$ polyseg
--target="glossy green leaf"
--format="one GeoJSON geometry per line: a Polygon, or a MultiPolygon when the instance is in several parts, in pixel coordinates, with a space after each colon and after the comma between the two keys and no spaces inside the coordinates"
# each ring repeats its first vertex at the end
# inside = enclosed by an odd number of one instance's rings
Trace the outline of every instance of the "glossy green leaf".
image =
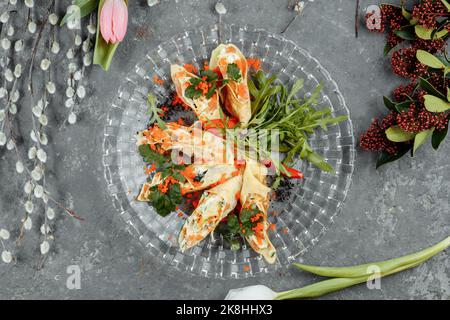
{"type": "Polygon", "coordinates": [[[450,4],[445,0],[441,0],[442,4],[446,7],[447,11],[450,12],[450,4]]]}
{"type": "Polygon", "coordinates": [[[387,137],[390,141],[397,142],[406,142],[411,140],[415,137],[415,133],[407,132],[398,126],[392,126],[385,131],[387,137]]]}
{"type": "Polygon", "coordinates": [[[430,53],[426,51],[422,50],[417,50],[416,56],[419,61],[423,64],[435,69],[443,69],[446,67],[444,63],[436,57],[430,53]]]}
{"type": "Polygon", "coordinates": [[[388,110],[392,111],[396,111],[396,108],[395,103],[391,101],[388,97],[384,96],[383,95],[383,100],[384,104],[388,110]]]}
{"type": "Polygon", "coordinates": [[[404,111],[408,111],[410,106],[412,102],[412,101],[409,100],[404,102],[398,103],[396,103],[395,106],[396,110],[400,113],[404,111]]]}
{"type": "Polygon", "coordinates": [[[424,98],[424,103],[427,110],[431,112],[444,112],[450,109],[450,104],[449,102],[432,95],[425,95],[424,98]]]}
{"type": "Polygon", "coordinates": [[[381,152],[378,158],[376,165],[376,169],[386,164],[397,160],[404,156],[408,151],[412,149],[412,144],[406,144],[401,146],[399,151],[395,154],[393,155],[386,152],[385,151],[381,152]]]}
{"type": "Polygon", "coordinates": [[[425,130],[416,134],[415,138],[414,139],[413,154],[415,154],[418,148],[433,134],[434,128],[430,128],[432,129],[425,130]]]}
{"type": "MultiPolygon", "coordinates": [[[[74,5],[78,6],[80,11],[80,19],[88,15],[98,7],[99,1],[100,0],[78,0],[74,2],[74,5]]],[[[60,26],[64,26],[67,22],[69,20],[72,18],[75,18],[76,12],[67,12],[64,16],[60,23],[60,26]]]]}
{"type": "Polygon", "coordinates": [[[446,99],[446,96],[435,88],[427,79],[421,78],[420,77],[419,82],[420,87],[428,93],[432,95],[436,96],[442,99],[446,99]]]}
{"type": "Polygon", "coordinates": [[[432,135],[432,146],[436,151],[440,145],[445,138],[448,132],[448,123],[447,126],[442,130],[434,130],[433,134],[432,135]]]}
{"type": "MultiPolygon", "coordinates": [[[[416,25],[414,26],[415,30],[415,33],[420,39],[429,40],[432,38],[432,36],[434,29],[427,29],[420,25],[416,25]]],[[[439,39],[443,37],[448,34],[448,30],[446,29],[444,29],[440,31],[435,33],[433,36],[433,39],[439,39]]]]}
{"type": "Polygon", "coordinates": [[[384,48],[383,53],[386,57],[389,53],[394,47],[390,45],[387,43],[386,43],[384,48]]]}
{"type": "Polygon", "coordinates": [[[401,8],[403,17],[409,21],[409,19],[410,21],[412,16],[411,14],[402,4],[401,8]]]}
{"type": "Polygon", "coordinates": [[[444,73],[444,77],[445,79],[450,72],[450,66],[446,66],[443,72],[444,73]]]}
{"type": "Polygon", "coordinates": [[[405,40],[414,40],[417,38],[414,27],[409,25],[401,28],[399,30],[395,30],[394,33],[399,37],[405,40]]]}
{"type": "MultiPolygon", "coordinates": [[[[93,63],[99,65],[106,71],[109,69],[112,59],[117,48],[120,42],[114,44],[110,43],[106,43],[106,42],[101,35],[100,28],[100,23],[97,23],[97,27],[96,42],[94,52],[93,63]]],[[[103,6],[105,0],[99,0],[99,6],[97,22],[100,20],[100,13],[103,6]]],[[[128,6],[128,0],[125,0],[125,1],[128,6]]]]}

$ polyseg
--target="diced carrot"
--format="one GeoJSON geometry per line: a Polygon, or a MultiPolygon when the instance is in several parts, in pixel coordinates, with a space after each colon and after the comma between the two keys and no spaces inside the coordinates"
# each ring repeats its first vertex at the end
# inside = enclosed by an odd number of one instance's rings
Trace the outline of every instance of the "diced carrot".
{"type": "Polygon", "coordinates": [[[162,85],[164,84],[164,80],[163,80],[158,77],[159,76],[155,74],[153,77],[153,81],[155,84],[162,85]]]}
{"type": "Polygon", "coordinates": [[[247,58],[247,63],[249,67],[254,69],[256,71],[261,70],[261,63],[260,59],[254,58],[247,58]]]}
{"type": "Polygon", "coordinates": [[[192,64],[185,64],[184,67],[187,71],[192,73],[196,74],[198,73],[198,69],[192,64]]]}

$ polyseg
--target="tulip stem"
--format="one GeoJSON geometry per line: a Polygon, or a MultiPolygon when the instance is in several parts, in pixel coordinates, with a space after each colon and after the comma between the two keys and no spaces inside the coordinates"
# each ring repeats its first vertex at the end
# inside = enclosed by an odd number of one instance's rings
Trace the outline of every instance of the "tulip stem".
{"type": "Polygon", "coordinates": [[[450,237],[447,238],[435,245],[429,248],[413,254],[390,260],[357,266],[340,268],[322,267],[318,267],[299,264],[293,264],[300,269],[324,276],[333,276],[334,278],[322,281],[297,289],[290,290],[278,293],[274,300],[309,298],[319,297],[323,295],[377,278],[377,274],[368,272],[368,266],[376,266],[380,268],[378,276],[379,278],[393,274],[408,269],[416,267],[450,246],[450,237]]]}

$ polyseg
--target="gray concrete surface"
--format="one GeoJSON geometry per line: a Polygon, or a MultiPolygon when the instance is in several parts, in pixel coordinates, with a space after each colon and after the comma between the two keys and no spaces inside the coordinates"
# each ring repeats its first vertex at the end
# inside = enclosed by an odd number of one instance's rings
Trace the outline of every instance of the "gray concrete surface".
{"type": "MultiPolygon", "coordinates": [[[[212,0],[171,0],[150,8],[142,1],[131,1],[129,27],[126,41],[120,46],[108,76],[96,67],[89,72],[90,86],[78,125],[61,128],[55,124],[62,118],[57,113],[51,120],[51,170],[49,180],[53,190],[87,219],[81,223],[60,213],[56,225],[54,246],[43,268],[37,270],[40,255],[37,244],[37,236],[30,233],[16,265],[0,264],[0,299],[74,299],[223,299],[228,289],[260,283],[279,291],[311,283],[319,279],[293,269],[245,280],[211,280],[184,274],[170,268],[147,254],[138,241],[125,232],[120,220],[112,219],[115,212],[106,188],[101,160],[104,120],[110,104],[125,74],[131,70],[138,59],[158,43],[183,30],[216,22],[212,0]],[[67,265],[82,267],[81,290],[67,290],[65,283],[67,265]]],[[[449,194],[450,190],[450,145],[447,141],[437,153],[428,145],[413,159],[407,158],[376,171],[374,167],[375,155],[358,149],[353,183],[345,206],[332,227],[303,258],[307,263],[329,265],[349,265],[394,257],[421,249],[441,240],[450,234],[449,194]]],[[[349,107],[357,136],[368,126],[372,118],[383,115],[382,95],[388,94],[400,80],[391,73],[388,60],[382,55],[385,38],[361,28],[359,38],[354,37],[354,20],[355,0],[316,0],[308,4],[302,15],[284,35],[312,53],[330,72],[339,85],[349,107]]],[[[363,285],[328,295],[324,299],[450,299],[450,265],[447,251],[422,266],[381,280],[381,290],[369,290],[363,285]]],[[[272,32],[279,32],[293,15],[286,7],[288,1],[248,0],[225,0],[228,11],[223,20],[229,23],[250,24],[262,27],[272,32]]],[[[21,184],[13,172],[11,157],[0,151],[1,166],[0,203],[1,223],[7,223],[6,215],[17,220],[22,210],[21,184]]],[[[362,0],[361,8],[378,1],[362,0]]]]}

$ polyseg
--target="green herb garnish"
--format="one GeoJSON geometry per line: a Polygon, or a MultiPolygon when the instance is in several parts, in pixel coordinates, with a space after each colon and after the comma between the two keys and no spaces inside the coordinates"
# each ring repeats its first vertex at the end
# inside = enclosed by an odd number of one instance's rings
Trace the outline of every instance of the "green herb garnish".
{"type": "Polygon", "coordinates": [[[176,210],[176,207],[182,203],[182,198],[180,186],[177,182],[176,184],[169,184],[167,192],[164,193],[159,190],[157,186],[150,187],[149,199],[152,206],[154,207],[158,214],[164,217],[176,210]]]}
{"type": "Polygon", "coordinates": [[[139,153],[143,158],[144,162],[148,164],[155,164],[156,168],[162,168],[167,161],[167,158],[163,155],[151,149],[149,145],[145,144],[143,144],[138,147],[139,153]]]}
{"type": "Polygon", "coordinates": [[[151,149],[149,145],[144,144],[139,146],[139,153],[143,158],[144,162],[150,165],[154,164],[156,169],[158,169],[163,179],[167,179],[171,176],[175,181],[167,184],[167,190],[159,189],[157,185],[150,188],[149,197],[150,204],[153,206],[159,215],[165,216],[174,211],[175,211],[176,207],[181,204],[182,200],[180,184],[186,181],[186,178],[182,175],[181,171],[185,169],[186,165],[177,165],[172,162],[170,156],[166,156],[151,149]]]}
{"type": "Polygon", "coordinates": [[[153,124],[156,122],[161,129],[166,129],[166,127],[165,123],[161,118],[164,112],[159,108],[157,107],[158,101],[156,97],[153,94],[149,93],[147,97],[147,107],[148,105],[147,113],[150,117],[149,124],[153,124]]]}
{"type": "Polygon", "coordinates": [[[252,117],[247,128],[259,130],[264,129],[271,130],[275,129],[279,131],[280,152],[285,152],[286,156],[282,163],[289,165],[293,163],[296,156],[306,160],[322,170],[328,172],[334,172],[333,167],[326,162],[321,156],[314,152],[308,143],[308,138],[316,129],[320,128],[326,130],[328,125],[332,125],[347,119],[346,116],[333,117],[331,109],[327,108],[318,110],[313,107],[317,104],[317,98],[321,90],[321,85],[318,85],[316,89],[308,96],[301,98],[296,98],[296,96],[303,86],[303,79],[297,80],[290,90],[282,84],[276,81],[276,76],[267,77],[262,71],[258,71],[248,83],[251,96],[252,96],[252,117]]]}
{"type": "Polygon", "coordinates": [[[234,81],[239,81],[242,77],[241,72],[237,65],[238,64],[233,63],[232,64],[228,64],[227,69],[227,74],[228,78],[234,81]]]}

